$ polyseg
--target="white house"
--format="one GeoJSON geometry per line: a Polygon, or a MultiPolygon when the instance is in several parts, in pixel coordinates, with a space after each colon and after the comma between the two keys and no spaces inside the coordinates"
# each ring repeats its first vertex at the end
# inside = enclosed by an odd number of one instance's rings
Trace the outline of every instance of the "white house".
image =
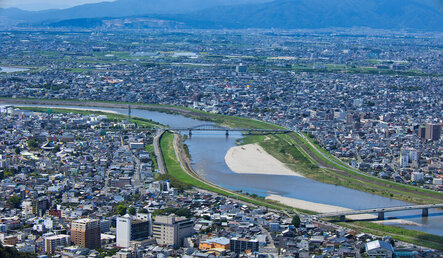
{"type": "Polygon", "coordinates": [[[392,258],[393,256],[394,250],[391,244],[383,241],[377,240],[366,243],[365,246],[366,252],[370,258],[378,258],[385,257],[392,258]]]}

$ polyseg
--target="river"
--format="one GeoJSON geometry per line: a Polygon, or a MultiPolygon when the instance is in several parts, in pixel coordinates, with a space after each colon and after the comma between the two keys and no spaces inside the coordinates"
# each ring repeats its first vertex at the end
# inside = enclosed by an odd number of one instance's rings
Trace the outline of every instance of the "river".
{"type": "MultiPolygon", "coordinates": [[[[236,141],[242,138],[242,134],[233,132],[227,138],[224,132],[203,132],[193,131],[192,136],[186,140],[191,158],[191,162],[194,169],[200,176],[207,180],[230,190],[253,193],[263,196],[274,194],[319,203],[354,209],[364,209],[410,205],[405,202],[347,188],[318,182],[310,179],[293,176],[255,175],[236,174],[231,171],[225,163],[224,157],[229,149],[236,145],[236,141]]],[[[392,218],[405,219],[421,225],[397,225],[404,228],[417,230],[437,235],[443,236],[443,210],[429,209],[429,217],[421,218],[421,210],[385,213],[385,218],[392,218]]],[[[184,116],[137,109],[132,109],[132,116],[150,119],[159,123],[173,127],[191,127],[209,123],[190,118],[184,116]]],[[[127,114],[127,109],[95,107],[86,107],[88,109],[113,111],[122,114],[127,114]]],[[[56,106],[60,108],[86,108],[81,106],[56,106]]]]}
{"type": "Polygon", "coordinates": [[[8,67],[0,67],[0,73],[4,72],[6,73],[21,72],[29,70],[29,69],[24,68],[8,67]]]}

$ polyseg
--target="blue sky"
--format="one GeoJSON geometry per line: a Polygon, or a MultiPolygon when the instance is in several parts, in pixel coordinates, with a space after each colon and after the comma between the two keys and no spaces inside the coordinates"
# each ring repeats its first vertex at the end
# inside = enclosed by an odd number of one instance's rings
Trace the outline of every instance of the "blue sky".
{"type": "Polygon", "coordinates": [[[82,4],[89,3],[94,3],[108,1],[114,1],[112,0],[0,0],[0,8],[16,7],[21,9],[28,10],[37,10],[57,8],[66,8],[82,4]]]}

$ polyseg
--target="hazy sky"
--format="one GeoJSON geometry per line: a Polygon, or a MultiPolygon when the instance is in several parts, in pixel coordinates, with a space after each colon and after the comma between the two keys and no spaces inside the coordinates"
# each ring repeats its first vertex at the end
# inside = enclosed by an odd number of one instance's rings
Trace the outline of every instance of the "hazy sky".
{"type": "Polygon", "coordinates": [[[82,4],[89,3],[94,3],[108,1],[115,1],[113,0],[0,0],[0,8],[16,7],[21,9],[28,10],[39,10],[56,8],[60,9],[61,8],[66,8],[82,4]]]}

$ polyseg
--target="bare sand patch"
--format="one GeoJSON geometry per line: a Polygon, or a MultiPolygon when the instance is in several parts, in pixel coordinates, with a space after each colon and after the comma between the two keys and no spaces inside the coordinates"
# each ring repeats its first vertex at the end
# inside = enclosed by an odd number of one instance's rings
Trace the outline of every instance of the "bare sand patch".
{"type": "Polygon", "coordinates": [[[374,223],[381,224],[396,224],[403,225],[418,226],[422,226],[422,224],[416,222],[403,219],[387,219],[389,220],[374,221],[374,223]]]}
{"type": "Polygon", "coordinates": [[[241,174],[251,174],[274,175],[296,176],[303,177],[301,174],[291,170],[286,165],[275,158],[266,152],[262,147],[257,144],[248,144],[245,145],[233,147],[229,149],[225,156],[225,161],[228,166],[233,172],[241,174]]]}
{"type": "MultiPolygon", "coordinates": [[[[266,197],[266,199],[277,201],[285,205],[296,208],[312,211],[320,213],[328,213],[344,211],[349,211],[352,209],[345,208],[343,207],[324,204],[311,202],[283,196],[275,195],[272,194],[266,197]]],[[[359,215],[351,215],[347,216],[346,215],[347,219],[355,220],[359,220],[374,219],[378,217],[371,214],[361,214],[359,215]]]]}

